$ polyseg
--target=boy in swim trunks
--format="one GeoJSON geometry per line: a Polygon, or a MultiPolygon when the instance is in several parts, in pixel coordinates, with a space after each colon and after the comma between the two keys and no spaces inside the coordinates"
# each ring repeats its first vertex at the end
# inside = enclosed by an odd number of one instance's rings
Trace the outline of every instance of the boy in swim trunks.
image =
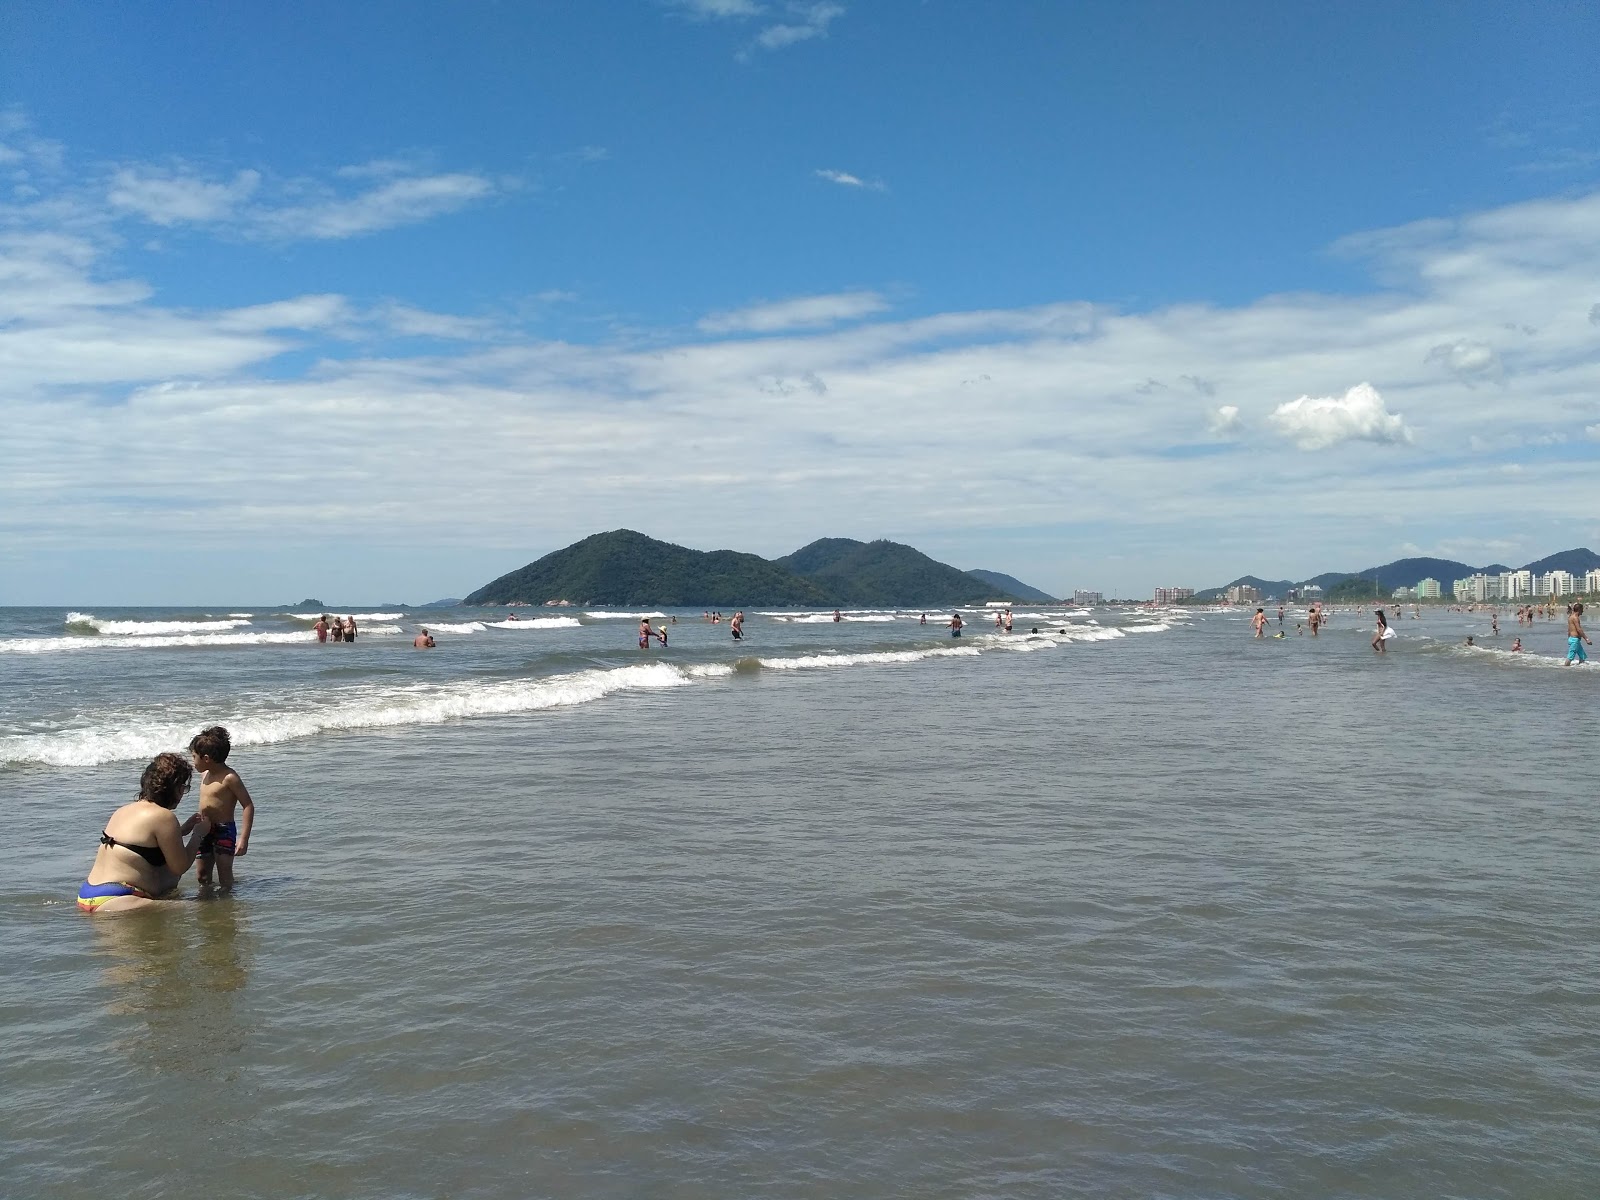
{"type": "Polygon", "coordinates": [[[232,745],[226,728],[215,726],[204,730],[192,740],[189,747],[195,770],[201,777],[199,812],[185,822],[182,832],[186,834],[201,817],[210,822],[213,828],[201,844],[198,857],[197,882],[203,886],[209,885],[214,867],[219,885],[226,890],[233,886],[233,859],[246,854],[254,817],[253,801],[241,777],[225,763],[232,745]],[[240,809],[239,820],[235,823],[235,809],[240,809]]]}
{"type": "Polygon", "coordinates": [[[1592,644],[1581,624],[1582,602],[1573,604],[1568,615],[1568,649],[1565,665],[1571,665],[1575,662],[1581,663],[1586,662],[1587,656],[1584,650],[1584,644],[1592,644]]]}

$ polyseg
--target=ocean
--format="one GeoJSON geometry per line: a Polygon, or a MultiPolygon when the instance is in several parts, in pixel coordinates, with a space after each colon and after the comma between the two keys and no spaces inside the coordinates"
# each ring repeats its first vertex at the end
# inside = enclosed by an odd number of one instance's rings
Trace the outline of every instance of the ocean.
{"type": "Polygon", "coordinates": [[[973,611],[960,641],[947,636],[948,613],[750,611],[742,645],[695,610],[650,610],[671,644],[636,647],[637,611],[359,608],[356,644],[317,646],[306,611],[233,609],[0,609],[0,1196],[131,1200],[189,1192],[260,1198],[739,1197],[1588,1197],[1600,1189],[1600,849],[1596,668],[1564,669],[1561,621],[1489,635],[1487,614],[1426,610],[1375,656],[1369,611],[1340,612],[1323,636],[1254,641],[1242,611],[1017,608],[1010,636],[973,611]],[[191,873],[175,901],[152,913],[89,918],[71,902],[110,811],[134,797],[144,762],[214,722],[228,726],[259,816],[232,895],[200,897],[191,873]],[[438,632],[434,651],[409,645],[421,622],[438,632]]]}

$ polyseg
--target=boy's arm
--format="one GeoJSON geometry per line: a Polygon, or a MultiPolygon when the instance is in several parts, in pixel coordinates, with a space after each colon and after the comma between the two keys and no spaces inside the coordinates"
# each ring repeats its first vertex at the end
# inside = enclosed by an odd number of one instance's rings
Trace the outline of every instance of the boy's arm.
{"type": "Polygon", "coordinates": [[[253,801],[241,777],[235,774],[231,782],[236,798],[241,810],[238,823],[238,834],[234,853],[236,858],[246,853],[254,816],[254,806],[253,801]]]}

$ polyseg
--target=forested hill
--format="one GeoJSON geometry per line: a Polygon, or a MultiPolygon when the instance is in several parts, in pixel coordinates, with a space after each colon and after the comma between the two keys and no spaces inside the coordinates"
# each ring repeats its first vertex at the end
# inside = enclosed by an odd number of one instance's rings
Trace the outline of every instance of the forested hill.
{"type": "Polygon", "coordinates": [[[864,543],[846,539],[822,539],[776,561],[816,582],[836,598],[836,603],[863,606],[974,605],[990,600],[1019,599],[960,569],[936,561],[909,546],[885,540],[864,543]]]}
{"type": "Polygon", "coordinates": [[[701,552],[657,540],[631,530],[617,530],[588,537],[496,579],[468,595],[463,602],[472,605],[558,601],[597,606],[730,607],[761,605],[808,607],[869,606],[971,606],[990,600],[1019,600],[1019,596],[991,582],[936,561],[909,546],[887,541],[864,543],[848,539],[822,539],[776,561],[728,550],[701,552]]]}
{"type": "Polygon", "coordinates": [[[558,599],[586,605],[621,606],[732,607],[740,605],[782,605],[827,607],[836,601],[817,584],[756,555],[725,550],[701,552],[657,540],[631,530],[617,530],[588,537],[496,579],[464,598],[467,605],[500,604],[516,601],[535,605],[558,599]]]}

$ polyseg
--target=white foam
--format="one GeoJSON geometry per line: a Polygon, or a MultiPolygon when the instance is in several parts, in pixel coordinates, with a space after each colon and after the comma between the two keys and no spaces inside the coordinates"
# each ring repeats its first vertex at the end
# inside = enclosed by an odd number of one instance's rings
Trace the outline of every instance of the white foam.
{"type": "Polygon", "coordinates": [[[1131,624],[1121,627],[1125,633],[1147,632],[1160,632],[1169,630],[1171,626],[1163,622],[1131,624]]]}
{"type": "Polygon", "coordinates": [[[981,652],[975,647],[951,647],[947,648],[905,651],[870,652],[801,656],[790,658],[762,658],[758,660],[763,667],[774,669],[804,669],[866,665],[907,663],[935,657],[962,656],[978,656],[981,652]]]}
{"type": "Polygon", "coordinates": [[[484,631],[487,627],[483,622],[470,621],[463,623],[430,623],[425,626],[430,632],[444,632],[470,634],[484,631]]]}
{"type": "Polygon", "coordinates": [[[578,627],[582,624],[577,618],[564,617],[544,617],[490,622],[485,624],[486,628],[518,630],[549,628],[578,627]]]}
{"type": "Polygon", "coordinates": [[[644,612],[596,612],[584,611],[583,616],[592,619],[630,619],[637,620],[649,618],[664,618],[666,614],[658,611],[644,612]]]}
{"type": "Polygon", "coordinates": [[[249,619],[238,619],[199,621],[119,621],[100,619],[89,613],[69,612],[64,620],[67,626],[86,626],[103,635],[118,636],[133,636],[222,631],[250,625],[249,619]]]}
{"type": "Polygon", "coordinates": [[[351,617],[359,622],[368,621],[389,621],[405,619],[407,614],[400,612],[364,613],[340,613],[330,610],[326,613],[291,613],[287,615],[295,619],[314,622],[325,615],[338,618],[351,617]]]}
{"type": "Polygon", "coordinates": [[[248,619],[253,617],[254,613],[247,613],[241,612],[239,613],[231,613],[227,614],[229,617],[234,618],[248,619]]]}
{"type": "Polygon", "coordinates": [[[596,669],[544,678],[496,682],[467,681],[444,685],[364,686],[342,689],[309,709],[271,714],[217,713],[213,706],[180,715],[166,709],[159,718],[106,714],[95,727],[0,739],[0,764],[37,764],[67,766],[146,759],[161,751],[185,745],[195,729],[211,721],[228,727],[234,747],[277,743],[314,736],[323,732],[437,724],[479,716],[523,713],[587,703],[621,691],[691,686],[693,678],[732,673],[732,669],[687,672],[664,662],[609,669],[596,669]]]}
{"type": "Polygon", "coordinates": [[[316,643],[312,631],[290,633],[263,633],[193,634],[154,636],[23,638],[0,641],[0,654],[36,654],[69,651],[103,649],[158,649],[192,647],[230,647],[275,644],[295,644],[316,643]]]}

